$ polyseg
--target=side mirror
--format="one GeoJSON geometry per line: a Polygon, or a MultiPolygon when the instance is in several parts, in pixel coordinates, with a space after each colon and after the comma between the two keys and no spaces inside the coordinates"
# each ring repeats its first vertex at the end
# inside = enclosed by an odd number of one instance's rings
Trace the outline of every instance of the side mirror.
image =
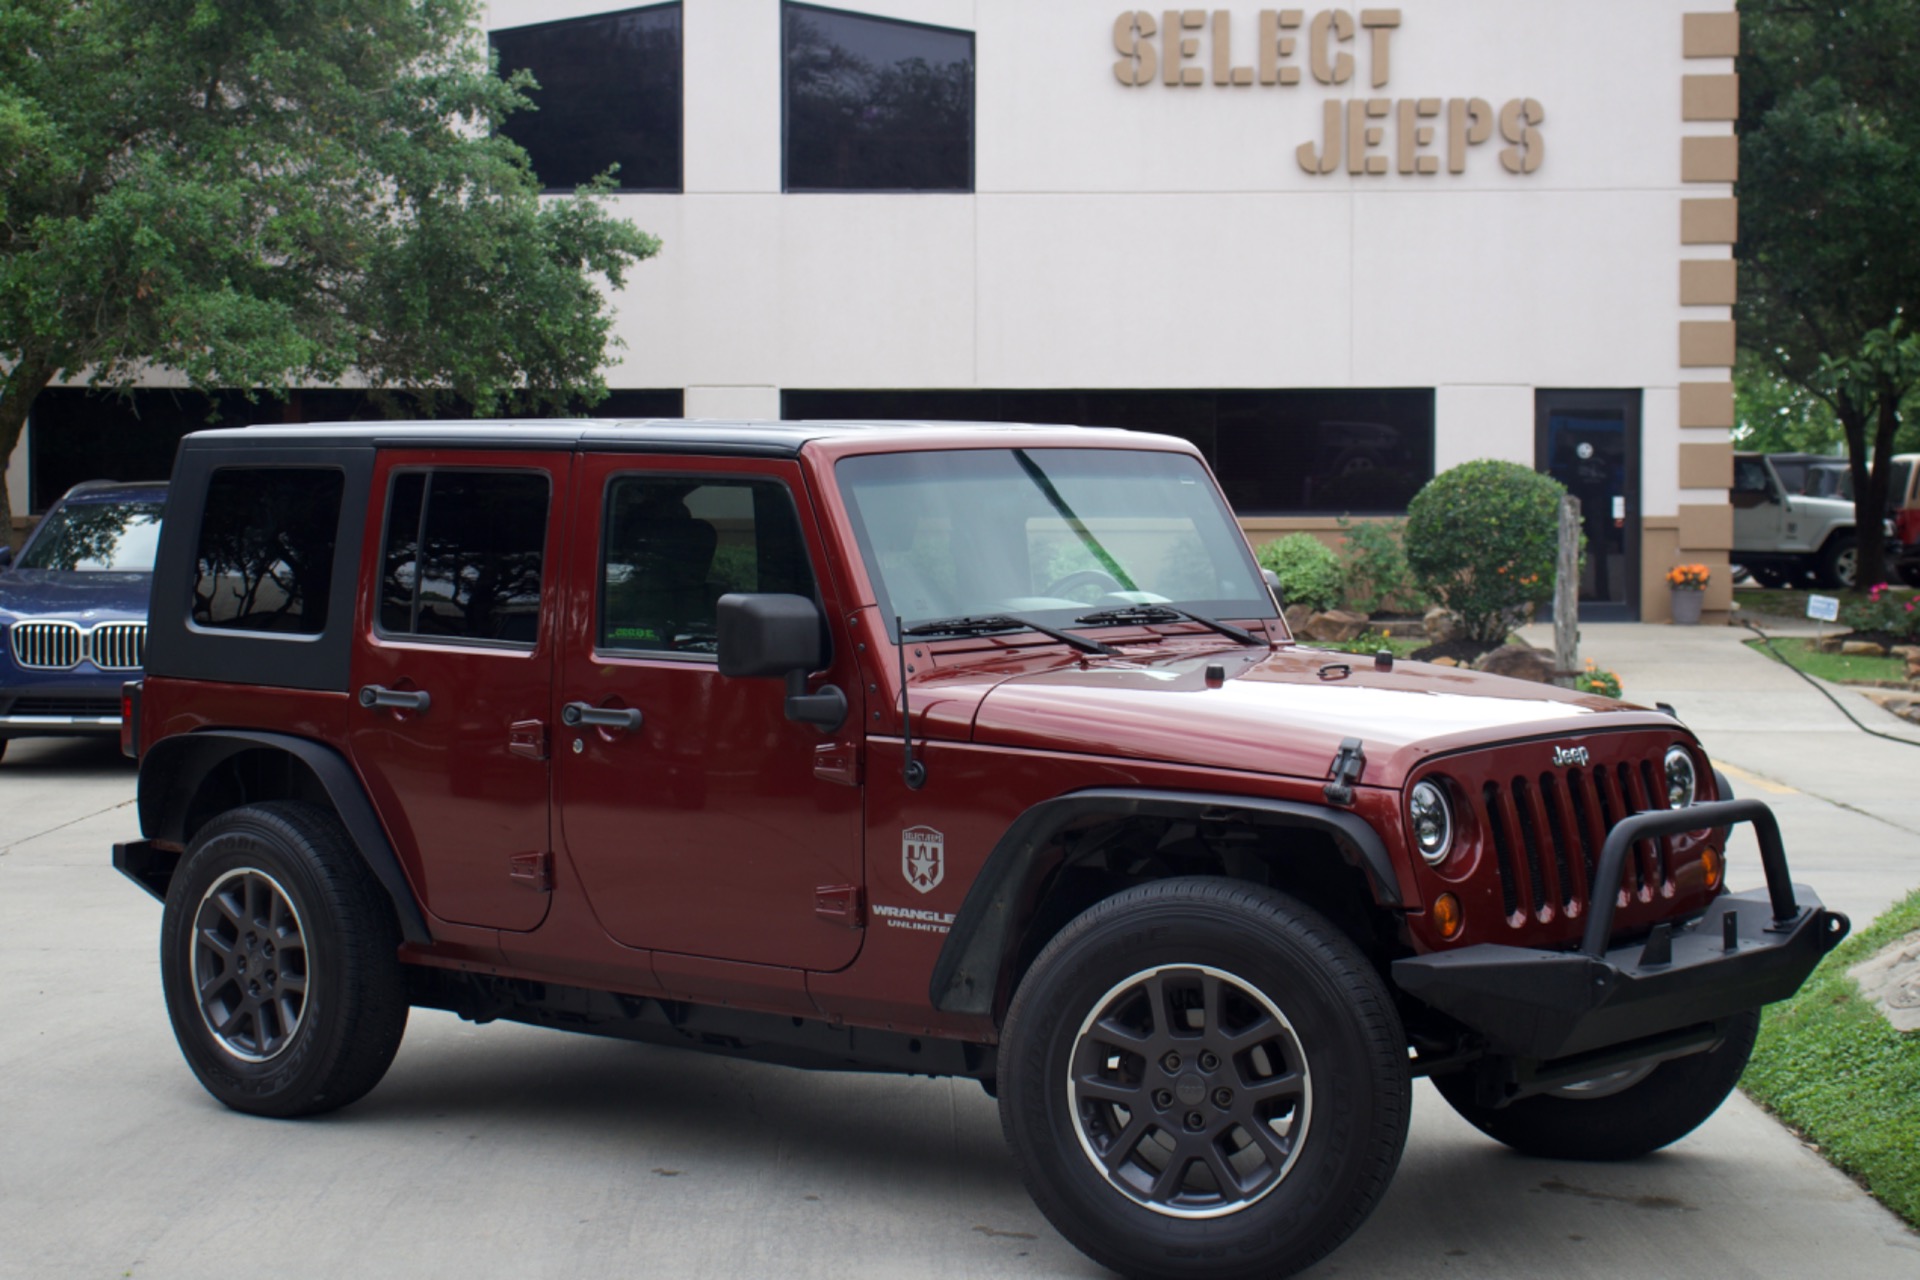
{"type": "Polygon", "coordinates": [[[844,723],[848,709],[847,697],[837,686],[826,685],[813,695],[806,692],[806,676],[827,661],[826,623],[818,606],[810,599],[798,595],[731,593],[719,597],[716,614],[719,671],[723,676],[745,678],[784,678],[787,686],[785,713],[789,720],[815,725],[823,733],[832,733],[844,723]]]}
{"type": "Polygon", "coordinates": [[[1271,593],[1277,606],[1284,611],[1285,599],[1280,578],[1274,570],[1266,568],[1261,568],[1262,577],[1271,593]]]}
{"type": "Polygon", "coordinates": [[[14,554],[12,547],[9,545],[0,544],[0,568],[6,568],[12,563],[14,554]]]}

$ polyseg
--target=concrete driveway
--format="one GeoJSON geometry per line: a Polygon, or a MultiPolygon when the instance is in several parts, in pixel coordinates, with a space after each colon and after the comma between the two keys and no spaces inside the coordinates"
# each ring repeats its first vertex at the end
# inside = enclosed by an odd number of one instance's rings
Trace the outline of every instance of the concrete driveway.
{"type": "MultiPolygon", "coordinates": [[[[481,1277],[1092,1276],[1104,1274],[1063,1243],[1029,1203],[1000,1137],[994,1106],[973,1083],[806,1073],[501,1024],[475,1028],[442,1013],[416,1013],[392,1073],[364,1102],[320,1121],[272,1122],[227,1113],[199,1089],[179,1057],[161,1003],[155,956],[160,907],[108,867],[108,845],[135,834],[131,767],[106,744],[17,742],[0,768],[0,1277],[410,1276],[481,1277]]],[[[1384,1277],[1920,1276],[1920,1239],[1741,1097],[1668,1152],[1621,1165],[1526,1160],[1479,1136],[1422,1083],[1404,1163],[1386,1201],[1352,1241],[1310,1274],[1384,1277]]],[[[1861,922],[1920,882],[1920,750],[1862,736],[1798,679],[1742,648],[1731,630],[1588,626],[1584,651],[1621,673],[1629,698],[1673,701],[1745,792],[1776,805],[1797,875],[1861,922]]],[[[1758,883],[1757,859],[1735,855],[1732,882],[1758,883]]]]}

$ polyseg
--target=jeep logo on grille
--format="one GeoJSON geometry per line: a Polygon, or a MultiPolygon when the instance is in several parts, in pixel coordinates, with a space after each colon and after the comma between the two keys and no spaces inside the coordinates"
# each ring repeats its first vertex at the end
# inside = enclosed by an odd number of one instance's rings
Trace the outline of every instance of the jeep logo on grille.
{"type": "Polygon", "coordinates": [[[1553,748],[1553,763],[1557,766],[1586,766],[1589,762],[1588,750],[1584,747],[1557,747],[1553,748]]]}

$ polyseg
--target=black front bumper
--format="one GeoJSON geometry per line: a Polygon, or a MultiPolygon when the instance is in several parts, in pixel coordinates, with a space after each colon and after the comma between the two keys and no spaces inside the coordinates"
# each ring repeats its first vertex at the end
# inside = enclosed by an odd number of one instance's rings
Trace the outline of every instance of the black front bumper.
{"type": "Polygon", "coordinates": [[[1829,950],[1845,938],[1851,926],[1844,915],[1826,910],[1809,888],[1791,885],[1773,814],[1757,800],[1737,800],[1637,815],[1620,823],[1609,835],[1595,869],[1591,912],[1579,950],[1551,951],[1487,944],[1393,961],[1392,974],[1401,990],[1454,1018],[1485,1038],[1493,1053],[1541,1062],[1590,1052],[1720,1020],[1792,995],[1829,950]],[[1657,926],[1651,938],[1615,948],[1607,944],[1627,851],[1639,839],[1745,821],[1755,825],[1769,887],[1720,897],[1701,917],[1677,927],[1657,926]]]}

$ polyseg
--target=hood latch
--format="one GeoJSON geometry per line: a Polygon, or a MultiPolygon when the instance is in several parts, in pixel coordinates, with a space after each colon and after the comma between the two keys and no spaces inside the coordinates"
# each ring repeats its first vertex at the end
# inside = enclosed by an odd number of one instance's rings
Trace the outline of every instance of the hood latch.
{"type": "Polygon", "coordinates": [[[1353,803],[1353,784],[1359,780],[1365,768],[1365,758],[1360,738],[1350,738],[1342,741],[1330,766],[1328,776],[1330,780],[1324,788],[1324,795],[1328,803],[1345,806],[1353,803]]]}

